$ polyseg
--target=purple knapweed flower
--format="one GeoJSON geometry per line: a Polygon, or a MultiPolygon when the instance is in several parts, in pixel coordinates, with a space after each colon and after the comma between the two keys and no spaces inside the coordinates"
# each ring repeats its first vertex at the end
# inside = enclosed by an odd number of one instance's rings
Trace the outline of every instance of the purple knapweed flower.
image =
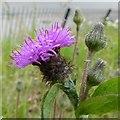
{"type": "Polygon", "coordinates": [[[54,23],[51,29],[47,29],[45,30],[41,29],[39,34],[36,34],[36,40],[33,40],[29,35],[28,39],[25,39],[25,43],[24,45],[20,45],[20,49],[15,49],[12,51],[12,55],[10,56],[13,61],[11,63],[17,67],[19,68],[23,68],[31,64],[36,65],[40,65],[42,61],[43,62],[47,61],[51,56],[57,56],[58,54],[56,49],[60,49],[60,48],[69,46],[73,44],[74,44],[74,38],[71,34],[69,29],[68,28],[64,28],[63,30],[62,26],[58,26],[58,23],[54,23]]]}
{"type": "Polygon", "coordinates": [[[49,44],[49,46],[53,46],[55,49],[55,47],[62,48],[68,46],[69,46],[75,43],[74,40],[74,36],[72,36],[70,30],[68,28],[64,28],[63,30],[62,25],[60,26],[59,27],[57,22],[53,24],[52,27],[52,28],[46,30],[42,29],[40,30],[40,34],[37,34],[36,38],[42,46],[42,44],[49,44]]]}
{"type": "Polygon", "coordinates": [[[12,59],[13,60],[12,63],[13,64],[17,67],[19,68],[23,68],[30,64],[36,63],[37,64],[42,64],[40,63],[41,59],[43,61],[47,60],[50,56],[56,55],[56,53],[51,49],[53,48],[46,45],[42,45],[42,46],[38,43],[40,42],[33,41],[31,37],[28,37],[28,40],[25,39],[25,43],[24,45],[20,45],[21,49],[20,47],[20,50],[14,49],[16,50],[12,51],[12,55],[10,56],[12,59]],[[46,52],[51,51],[51,53],[48,53],[46,52]]]}

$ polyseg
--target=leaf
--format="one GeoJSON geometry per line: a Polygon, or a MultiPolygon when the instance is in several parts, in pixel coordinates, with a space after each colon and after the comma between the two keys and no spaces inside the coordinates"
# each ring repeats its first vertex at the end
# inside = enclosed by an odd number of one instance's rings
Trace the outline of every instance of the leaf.
{"type": "Polygon", "coordinates": [[[71,80],[66,80],[64,83],[63,90],[66,94],[70,100],[74,108],[76,108],[78,104],[78,97],[77,92],[75,88],[75,86],[73,80],[69,79],[71,80]]]}
{"type": "Polygon", "coordinates": [[[44,115],[44,105],[45,99],[48,93],[48,90],[44,95],[42,99],[41,106],[41,116],[43,119],[44,115]]]}
{"type": "MultiPolygon", "coordinates": [[[[92,97],[88,99],[87,99],[78,106],[76,110],[76,117],[79,117],[81,115],[96,114],[99,114],[111,112],[118,111],[118,96],[116,95],[110,95],[106,96],[100,96],[92,97]]],[[[120,98],[119,101],[120,103],[120,98]]]]}
{"type": "Polygon", "coordinates": [[[97,96],[109,94],[118,94],[118,76],[117,78],[113,78],[104,82],[98,86],[96,90],[95,91],[92,96],[97,96]]]}
{"type": "Polygon", "coordinates": [[[52,113],[53,109],[52,111],[54,103],[54,102],[57,95],[61,87],[61,84],[57,83],[55,84],[51,87],[49,91],[46,92],[42,100],[41,111],[41,117],[44,118],[51,118],[52,117],[52,113]]]}

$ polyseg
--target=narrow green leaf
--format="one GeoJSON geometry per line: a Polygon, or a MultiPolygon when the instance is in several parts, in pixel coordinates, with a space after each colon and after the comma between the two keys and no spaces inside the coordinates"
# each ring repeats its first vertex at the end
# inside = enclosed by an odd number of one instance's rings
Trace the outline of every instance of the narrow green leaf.
{"type": "Polygon", "coordinates": [[[98,87],[95,91],[92,96],[97,96],[111,94],[118,94],[118,76],[117,78],[113,78],[104,82],[98,86],[98,87]]]}
{"type": "Polygon", "coordinates": [[[53,112],[52,108],[53,109],[54,102],[57,95],[61,87],[61,84],[57,83],[53,85],[50,90],[46,92],[42,100],[41,111],[41,117],[44,118],[51,118],[52,116],[52,110],[53,112]]]}
{"type": "Polygon", "coordinates": [[[66,80],[64,83],[63,90],[66,94],[71,102],[74,108],[76,109],[76,108],[78,104],[78,97],[77,92],[75,88],[74,82],[70,79],[71,80],[66,80]]]}
{"type": "Polygon", "coordinates": [[[45,99],[48,93],[48,90],[44,95],[42,99],[41,106],[41,118],[45,117],[44,116],[44,105],[45,99]]]}
{"type": "Polygon", "coordinates": [[[92,97],[88,99],[87,99],[78,106],[76,110],[76,116],[77,118],[81,115],[95,114],[99,114],[111,112],[118,111],[118,103],[119,101],[120,103],[120,99],[118,102],[118,97],[117,95],[109,95],[107,96],[100,96],[92,97]]]}

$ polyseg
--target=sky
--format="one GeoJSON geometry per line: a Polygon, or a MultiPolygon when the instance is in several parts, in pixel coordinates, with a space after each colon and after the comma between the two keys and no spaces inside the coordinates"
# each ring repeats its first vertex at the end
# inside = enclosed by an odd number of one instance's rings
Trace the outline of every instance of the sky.
{"type": "Polygon", "coordinates": [[[2,0],[2,2],[69,2],[67,1],[76,2],[119,2],[119,0],[2,0]]]}
{"type": "Polygon", "coordinates": [[[107,3],[109,2],[103,2],[105,3],[101,2],[100,3],[96,2],[67,2],[69,3],[65,2],[67,3],[63,2],[56,2],[52,3],[54,2],[49,2],[49,4],[46,4],[46,2],[41,2],[37,3],[33,2],[35,3],[31,2],[30,3],[26,2],[22,2],[19,4],[18,4],[15,2],[10,2],[9,5],[15,7],[16,7],[17,4],[17,7],[21,7],[23,6],[27,7],[31,7],[35,6],[41,8],[57,8],[61,7],[68,6],[71,8],[76,8],[76,6],[78,6],[82,9],[107,9],[111,8],[112,9],[116,9],[114,10],[118,9],[118,3],[116,2],[111,3],[113,2],[111,2],[107,3]]]}

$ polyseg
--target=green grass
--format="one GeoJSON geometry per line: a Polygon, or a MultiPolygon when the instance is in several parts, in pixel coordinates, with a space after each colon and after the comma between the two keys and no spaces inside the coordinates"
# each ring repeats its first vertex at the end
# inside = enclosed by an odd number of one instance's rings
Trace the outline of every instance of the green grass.
{"type": "MultiPolygon", "coordinates": [[[[21,43],[21,42],[23,38],[17,41],[11,39],[11,40],[8,38],[2,42],[2,64],[1,62],[2,70],[2,78],[3,76],[2,85],[2,113],[3,117],[8,118],[12,118],[16,117],[16,100],[17,96],[16,85],[17,81],[22,81],[23,86],[23,90],[20,93],[19,111],[19,115],[18,116],[22,118],[29,118],[33,117],[36,118],[40,118],[40,102],[44,93],[49,89],[48,88],[42,80],[42,75],[37,67],[34,67],[31,65],[23,69],[20,69],[12,67],[7,63],[11,61],[9,55],[11,51],[15,46],[17,44],[21,43]],[[29,113],[30,108],[34,111],[30,112],[29,113]],[[34,99],[31,102],[30,99],[34,99]],[[40,98],[37,100],[35,99],[40,98]]],[[[93,64],[98,60],[96,59],[101,58],[107,62],[107,65],[105,71],[105,76],[106,80],[114,76],[114,74],[117,68],[118,54],[118,30],[114,28],[110,27],[106,27],[105,30],[105,34],[107,37],[107,47],[96,54],[92,63],[93,64]]],[[[87,48],[85,45],[84,40],[85,36],[88,32],[89,29],[90,31],[90,25],[88,28],[84,28],[80,30],[80,35],[78,47],[78,55],[77,55],[75,60],[74,71],[77,75],[77,82],[76,87],[77,85],[77,89],[79,92],[80,81],[83,73],[84,63],[85,58],[86,60],[87,52],[87,48]]],[[[64,118],[68,118],[75,117],[74,114],[73,109],[71,105],[66,96],[62,97],[61,96],[62,93],[59,93],[57,101],[59,109],[63,110],[62,111],[61,113],[64,118]]],[[[74,47],[69,47],[61,50],[61,54],[65,57],[67,61],[70,61],[72,56],[73,48],[74,47]]],[[[110,117],[110,116],[114,117],[116,115],[114,114],[107,114],[103,115],[96,116],[98,117],[110,117]]],[[[33,32],[31,36],[34,36],[33,32]]],[[[60,110],[56,111],[60,113],[60,110]]]]}

